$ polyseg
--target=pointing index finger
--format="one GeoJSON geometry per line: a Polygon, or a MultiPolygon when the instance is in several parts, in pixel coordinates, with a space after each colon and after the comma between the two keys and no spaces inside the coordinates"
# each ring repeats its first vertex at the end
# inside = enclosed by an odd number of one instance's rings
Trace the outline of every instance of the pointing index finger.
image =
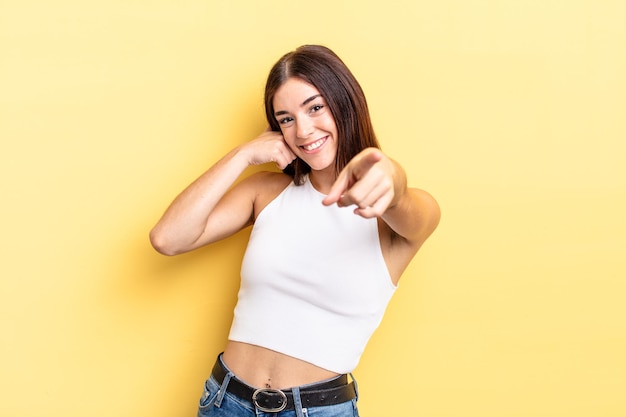
{"type": "Polygon", "coordinates": [[[324,205],[328,206],[338,202],[341,198],[344,192],[348,189],[349,185],[349,178],[344,169],[339,175],[331,187],[329,192],[322,202],[324,205]]]}

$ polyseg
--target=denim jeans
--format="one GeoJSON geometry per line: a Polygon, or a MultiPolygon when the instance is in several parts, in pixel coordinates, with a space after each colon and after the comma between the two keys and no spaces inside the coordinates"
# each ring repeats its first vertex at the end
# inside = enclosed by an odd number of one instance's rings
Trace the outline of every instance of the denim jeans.
{"type": "Polygon", "coordinates": [[[291,388],[294,396],[295,410],[284,410],[278,413],[268,413],[260,411],[250,402],[239,398],[226,391],[230,377],[225,378],[223,383],[224,389],[222,388],[212,376],[205,382],[204,392],[199,403],[198,417],[358,417],[357,403],[357,399],[334,405],[315,407],[303,408],[300,402],[299,391],[307,386],[291,388]]]}

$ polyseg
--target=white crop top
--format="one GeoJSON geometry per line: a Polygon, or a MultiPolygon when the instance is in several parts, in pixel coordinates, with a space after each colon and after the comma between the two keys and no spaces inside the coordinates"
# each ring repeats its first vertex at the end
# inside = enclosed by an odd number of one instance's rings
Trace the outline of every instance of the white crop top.
{"type": "Polygon", "coordinates": [[[262,210],[255,222],[242,264],[240,289],[229,339],[260,346],[297,358],[337,373],[350,373],[357,365],[367,342],[379,324],[389,301],[395,290],[381,251],[376,219],[365,219],[353,213],[353,207],[324,206],[321,202],[325,196],[316,190],[307,178],[305,184],[297,187],[293,182],[262,210]]]}

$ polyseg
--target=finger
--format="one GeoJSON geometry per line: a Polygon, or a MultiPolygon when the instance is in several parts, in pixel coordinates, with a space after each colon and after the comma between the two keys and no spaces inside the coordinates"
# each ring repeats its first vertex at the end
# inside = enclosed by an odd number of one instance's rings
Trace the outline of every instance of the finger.
{"type": "Polygon", "coordinates": [[[385,212],[389,206],[393,198],[393,194],[386,194],[383,196],[372,205],[364,208],[355,208],[354,213],[362,217],[367,218],[373,218],[382,216],[385,212]]]}
{"type": "Polygon", "coordinates": [[[355,204],[361,208],[364,208],[373,205],[378,200],[387,192],[389,191],[389,187],[385,183],[380,175],[369,175],[352,184],[351,188],[344,192],[338,203],[342,206],[347,206],[353,204],[355,204]]]}
{"type": "Polygon", "coordinates": [[[389,189],[382,184],[377,184],[375,188],[366,190],[366,194],[362,195],[361,197],[352,199],[352,203],[357,205],[357,208],[362,209],[373,207],[378,207],[382,203],[388,200],[389,189]]]}
{"type": "Polygon", "coordinates": [[[350,184],[350,180],[346,167],[341,172],[331,187],[329,192],[322,202],[326,206],[339,202],[343,195],[345,191],[349,188],[350,184]]]}
{"type": "Polygon", "coordinates": [[[383,158],[382,152],[377,149],[373,148],[361,153],[360,157],[350,162],[354,163],[354,167],[355,173],[359,176],[368,171],[377,163],[383,158]]]}
{"type": "Polygon", "coordinates": [[[341,203],[347,204],[352,203],[356,204],[361,208],[371,206],[384,195],[394,191],[392,179],[383,171],[377,168],[372,168],[355,183],[351,187],[344,195],[341,203]]]}
{"type": "Polygon", "coordinates": [[[291,162],[296,159],[296,155],[287,147],[285,146],[281,151],[277,158],[276,163],[278,167],[282,170],[286,168],[291,162]]]}

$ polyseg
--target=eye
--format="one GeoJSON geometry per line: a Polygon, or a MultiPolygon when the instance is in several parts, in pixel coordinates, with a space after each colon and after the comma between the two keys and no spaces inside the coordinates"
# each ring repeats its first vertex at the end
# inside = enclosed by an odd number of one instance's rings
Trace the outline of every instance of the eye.
{"type": "Polygon", "coordinates": [[[278,123],[282,125],[288,124],[294,120],[292,117],[285,117],[283,118],[277,119],[278,123]]]}
{"type": "Polygon", "coordinates": [[[314,113],[318,112],[324,108],[324,105],[319,104],[315,104],[317,105],[313,105],[310,109],[310,112],[313,113],[314,113]]]}

